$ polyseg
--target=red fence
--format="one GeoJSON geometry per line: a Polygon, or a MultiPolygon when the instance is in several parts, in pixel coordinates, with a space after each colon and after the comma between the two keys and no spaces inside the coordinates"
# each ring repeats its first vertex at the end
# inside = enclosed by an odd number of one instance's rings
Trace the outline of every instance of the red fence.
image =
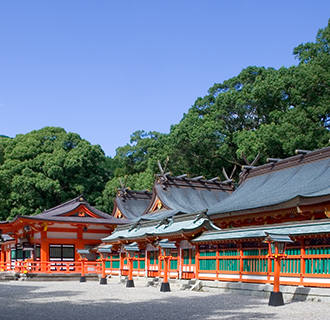
{"type": "MultiPolygon", "coordinates": [[[[82,272],[81,265],[82,267],[81,261],[69,262],[57,262],[51,261],[45,262],[31,261],[27,260],[25,261],[18,261],[6,263],[0,263],[0,271],[12,271],[25,274],[28,273],[38,274],[39,273],[54,274],[52,273],[61,274],[81,274],[82,272]]],[[[84,274],[96,274],[101,273],[101,266],[100,262],[96,261],[84,261],[84,274]]]]}

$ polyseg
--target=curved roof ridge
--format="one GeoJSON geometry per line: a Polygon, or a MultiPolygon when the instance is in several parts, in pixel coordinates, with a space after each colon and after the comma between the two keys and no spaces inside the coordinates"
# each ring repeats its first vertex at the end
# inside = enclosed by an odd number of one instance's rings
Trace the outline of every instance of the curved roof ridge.
{"type": "Polygon", "coordinates": [[[112,215],[115,215],[117,207],[123,215],[128,219],[133,220],[141,216],[149,205],[152,198],[152,193],[147,190],[138,191],[126,189],[124,193],[118,192],[116,197],[114,201],[114,207],[112,215]]]}
{"type": "Polygon", "coordinates": [[[69,205],[72,204],[79,202],[83,203],[87,203],[87,200],[82,196],[84,195],[81,195],[77,197],[67,201],[49,209],[44,210],[41,214],[61,208],[69,205]]]}
{"type": "Polygon", "coordinates": [[[225,183],[213,179],[211,180],[206,180],[201,177],[193,178],[188,178],[185,176],[174,177],[167,175],[165,180],[160,177],[156,180],[153,188],[152,199],[140,219],[160,219],[178,214],[188,214],[207,209],[226,198],[235,190],[235,186],[231,182],[225,183]],[[153,206],[157,198],[162,202],[163,207],[155,212],[151,212],[153,206]]]}
{"type": "Polygon", "coordinates": [[[257,212],[264,211],[268,211],[275,207],[278,209],[292,207],[299,204],[305,197],[304,204],[307,203],[306,198],[310,198],[310,202],[314,200],[311,198],[330,196],[330,189],[329,185],[330,173],[330,147],[318,150],[305,154],[292,157],[280,161],[275,164],[268,164],[255,169],[251,169],[246,179],[235,192],[222,202],[217,204],[210,208],[208,214],[212,215],[219,214],[234,213],[241,214],[253,211],[257,212]]]}

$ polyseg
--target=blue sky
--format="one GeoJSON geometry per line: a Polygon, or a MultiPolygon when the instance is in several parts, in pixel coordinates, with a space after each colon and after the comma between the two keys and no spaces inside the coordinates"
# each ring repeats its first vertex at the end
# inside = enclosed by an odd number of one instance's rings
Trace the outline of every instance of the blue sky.
{"type": "Polygon", "coordinates": [[[0,133],[11,137],[47,126],[58,126],[75,133],[94,144],[100,144],[107,156],[114,156],[116,148],[129,142],[130,134],[137,130],[169,132],[170,126],[178,122],[198,97],[206,95],[209,87],[239,74],[242,69],[250,65],[279,68],[297,63],[292,54],[292,49],[301,43],[314,41],[318,29],[325,27],[330,16],[330,1],[281,1],[166,0],[133,0],[129,1],[101,0],[48,0],[10,1],[0,0],[0,133]]]}

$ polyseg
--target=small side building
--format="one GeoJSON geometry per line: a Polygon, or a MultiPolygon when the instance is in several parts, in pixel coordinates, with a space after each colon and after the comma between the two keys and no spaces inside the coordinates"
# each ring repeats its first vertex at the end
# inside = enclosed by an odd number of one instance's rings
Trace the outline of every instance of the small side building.
{"type": "MultiPolygon", "coordinates": [[[[6,221],[0,222],[0,228],[3,234],[9,235],[1,245],[1,251],[0,270],[6,270],[13,269],[17,263],[28,259],[33,272],[52,272],[69,271],[62,267],[67,264],[65,263],[79,261],[78,249],[91,249],[97,246],[101,243],[100,239],[109,235],[119,225],[126,224],[130,221],[126,219],[118,219],[93,207],[81,196],[34,216],[17,216],[11,221],[6,221]]],[[[96,259],[95,253],[89,256],[90,261],[96,259]]]]}

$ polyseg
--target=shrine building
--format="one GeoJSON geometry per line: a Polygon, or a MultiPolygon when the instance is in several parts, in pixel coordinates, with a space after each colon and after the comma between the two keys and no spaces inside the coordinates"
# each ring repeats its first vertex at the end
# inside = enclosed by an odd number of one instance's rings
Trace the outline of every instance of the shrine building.
{"type": "Polygon", "coordinates": [[[19,261],[29,261],[27,273],[46,272],[74,272],[78,270],[77,264],[80,256],[76,250],[86,250],[89,262],[94,265],[96,272],[101,273],[96,255],[101,254],[105,267],[101,274],[120,276],[130,275],[128,260],[132,261],[134,277],[165,277],[164,249],[169,260],[168,276],[177,279],[193,279],[259,283],[274,283],[274,261],[270,257],[268,245],[265,241],[270,233],[290,239],[281,263],[281,284],[316,287],[330,287],[330,147],[313,151],[298,150],[297,155],[284,159],[270,159],[267,164],[259,166],[243,166],[238,187],[230,178],[222,182],[217,178],[207,180],[203,177],[173,176],[163,172],[157,177],[152,191],[134,191],[122,186],[118,191],[111,216],[91,207],[84,199],[79,197],[36,216],[18,216],[12,221],[0,222],[0,228],[6,237],[1,246],[1,261],[3,269],[9,268],[19,261]]]}
{"type": "Polygon", "coordinates": [[[120,226],[109,236],[102,240],[113,249],[109,255],[108,274],[126,274],[125,259],[125,246],[133,245],[139,249],[135,254],[133,275],[163,277],[163,262],[158,259],[161,255],[160,242],[172,243],[169,273],[171,277],[179,279],[192,278],[210,280],[268,283],[273,281],[274,263],[269,257],[268,247],[264,241],[268,233],[287,235],[294,241],[287,246],[286,257],[282,262],[281,284],[330,287],[330,183],[330,147],[314,151],[298,151],[298,155],[285,159],[270,159],[270,163],[257,167],[246,166],[242,168],[240,185],[236,190],[231,182],[223,183],[214,179],[207,181],[200,177],[193,179],[183,176],[179,177],[163,176],[156,180],[150,205],[134,224],[120,226]]]}
{"type": "MultiPolygon", "coordinates": [[[[77,262],[79,258],[78,249],[91,249],[98,246],[101,242],[101,238],[107,236],[119,225],[127,223],[127,219],[117,219],[110,215],[100,211],[93,207],[81,196],[60,205],[33,216],[17,216],[11,221],[0,222],[0,228],[3,234],[7,234],[6,242],[1,243],[1,251],[0,270],[14,269],[16,262],[29,261],[29,272],[34,272],[49,273],[59,271],[69,272],[66,263],[70,262],[70,270],[74,271],[74,262],[77,262]]],[[[95,253],[90,253],[89,260],[95,260],[96,256],[95,253]]]]}

